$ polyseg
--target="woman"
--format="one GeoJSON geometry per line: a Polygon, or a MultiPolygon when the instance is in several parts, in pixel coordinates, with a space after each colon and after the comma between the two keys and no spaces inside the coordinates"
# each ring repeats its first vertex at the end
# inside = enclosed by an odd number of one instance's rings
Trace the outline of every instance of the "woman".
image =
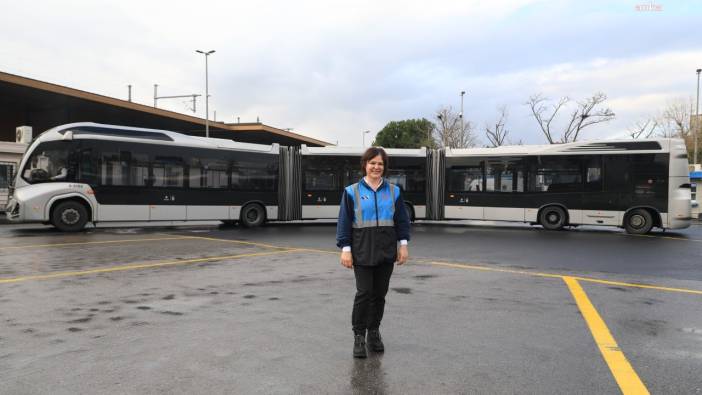
{"type": "Polygon", "coordinates": [[[384,352],[384,346],[379,332],[390,278],[396,261],[400,266],[407,261],[410,222],[399,187],[388,182],[383,177],[388,166],[388,156],[382,148],[371,147],[362,155],[361,164],[364,176],[359,182],[346,187],[342,195],[339,217],[337,225],[337,246],[342,248],[341,263],[344,267],[354,269],[357,290],[352,313],[352,325],[354,333],[353,357],[366,358],[366,330],[368,346],[374,352],[384,352]]]}

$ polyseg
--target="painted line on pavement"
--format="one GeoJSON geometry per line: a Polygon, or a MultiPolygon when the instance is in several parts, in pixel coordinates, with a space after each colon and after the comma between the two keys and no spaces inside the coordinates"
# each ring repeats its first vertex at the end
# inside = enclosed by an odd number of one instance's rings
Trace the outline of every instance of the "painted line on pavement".
{"type": "Polygon", "coordinates": [[[287,250],[242,254],[226,256],[209,257],[185,260],[168,261],[151,263],[135,264],[130,264],[78,271],[68,272],[61,272],[32,275],[10,278],[0,278],[0,284],[15,283],[33,280],[42,280],[67,277],[71,277],[95,274],[132,270],[191,264],[197,263],[219,261],[223,260],[272,255],[300,251],[296,249],[291,249],[287,250]]]}
{"type": "Polygon", "coordinates": [[[651,285],[643,284],[622,282],[607,280],[593,278],[573,276],[572,277],[578,280],[583,281],[603,284],[610,285],[614,285],[630,287],[646,289],[650,289],[664,291],[673,292],[694,294],[698,295],[702,295],[702,291],[698,290],[689,289],[683,288],[667,287],[651,285]]]}
{"type": "Polygon", "coordinates": [[[680,237],[668,236],[662,236],[647,234],[635,235],[637,234],[628,234],[624,233],[621,235],[629,237],[642,237],[660,239],[678,240],[681,241],[702,242],[702,240],[696,239],[692,239],[680,237]]]}
{"type": "Polygon", "coordinates": [[[121,243],[140,242],[157,241],[172,240],[191,239],[194,237],[188,236],[182,236],[178,237],[167,237],[161,238],[139,239],[112,240],[104,241],[79,242],[61,243],[35,244],[31,245],[9,246],[0,247],[0,251],[5,250],[29,248],[52,247],[60,247],[82,245],[112,244],[121,243]]]}
{"type": "Polygon", "coordinates": [[[278,249],[289,249],[293,248],[299,251],[304,251],[324,253],[328,253],[339,254],[339,250],[330,250],[316,249],[303,247],[299,247],[279,246],[263,243],[254,242],[232,239],[226,239],[210,237],[200,236],[188,236],[196,239],[201,239],[213,241],[234,243],[251,245],[269,248],[278,249]]]}
{"type": "MultiPolygon", "coordinates": [[[[548,273],[490,267],[485,265],[458,263],[436,261],[431,259],[422,258],[409,260],[413,262],[428,263],[433,265],[468,269],[506,273],[526,275],[543,277],[561,279],[568,275],[553,273],[548,273]]],[[[569,276],[579,280],[596,283],[654,290],[702,295],[702,290],[668,287],[645,284],[631,283],[594,278],[577,276],[569,276]]],[[[248,244],[264,247],[279,249],[295,249],[299,251],[315,252],[329,254],[339,254],[339,250],[329,250],[301,247],[279,246],[268,244],[237,240],[224,239],[211,237],[191,236],[191,237],[214,241],[248,244]]]]}
{"type": "MultiPolygon", "coordinates": [[[[458,263],[454,263],[426,260],[421,260],[418,262],[432,265],[467,269],[525,275],[561,279],[567,277],[571,277],[581,281],[610,285],[614,285],[627,287],[658,290],[662,291],[702,295],[702,291],[691,289],[670,287],[633,283],[614,281],[595,278],[548,273],[519,270],[495,268],[486,266],[458,263]]],[[[417,262],[417,260],[412,261],[417,262]]]]}
{"type": "Polygon", "coordinates": [[[620,389],[624,395],[633,394],[649,394],[649,392],[631,365],[613,337],[606,324],[597,311],[576,279],[565,275],[563,278],[575,300],[580,311],[589,328],[594,340],[617,383],[620,389]]]}

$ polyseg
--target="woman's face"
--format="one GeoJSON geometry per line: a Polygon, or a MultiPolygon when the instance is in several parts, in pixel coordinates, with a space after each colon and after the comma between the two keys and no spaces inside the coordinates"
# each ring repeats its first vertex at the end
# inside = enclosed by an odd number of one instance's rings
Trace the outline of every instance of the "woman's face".
{"type": "Polygon", "coordinates": [[[369,160],[366,164],[365,167],[366,174],[370,179],[377,180],[381,178],[384,170],[384,163],[381,155],[377,155],[369,160]]]}

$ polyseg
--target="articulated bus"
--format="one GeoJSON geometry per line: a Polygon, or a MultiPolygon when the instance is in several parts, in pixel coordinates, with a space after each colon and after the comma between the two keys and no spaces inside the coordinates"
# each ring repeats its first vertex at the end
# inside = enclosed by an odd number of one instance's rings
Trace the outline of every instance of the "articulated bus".
{"type": "Polygon", "coordinates": [[[646,234],[654,227],[673,229],[689,227],[691,220],[690,205],[691,199],[685,142],[678,139],[583,142],[542,146],[518,146],[491,148],[446,150],[444,218],[516,221],[542,225],[546,229],[557,230],[569,225],[611,225],[623,227],[628,233],[646,234]]]}
{"type": "MultiPolygon", "coordinates": [[[[343,187],[361,178],[359,159],[364,150],[359,148],[325,147],[286,147],[241,143],[229,140],[188,136],[175,132],[89,123],[75,123],[50,129],[33,141],[19,165],[6,215],[11,221],[49,223],[64,231],[80,231],[88,222],[161,221],[170,224],[195,220],[216,220],[253,227],[270,220],[336,219],[343,187]]],[[[449,220],[454,219],[498,220],[528,222],[554,230],[583,224],[620,226],[630,233],[647,233],[653,226],[665,229],[685,228],[690,224],[690,186],[684,142],[676,139],[587,142],[542,146],[525,146],[471,149],[387,149],[390,158],[387,179],[401,187],[411,219],[449,220]]]]}

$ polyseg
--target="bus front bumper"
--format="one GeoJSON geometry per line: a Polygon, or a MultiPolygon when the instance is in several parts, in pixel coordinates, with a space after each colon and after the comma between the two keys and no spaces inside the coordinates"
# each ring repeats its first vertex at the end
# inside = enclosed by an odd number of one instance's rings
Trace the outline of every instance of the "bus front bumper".
{"type": "Polygon", "coordinates": [[[8,220],[15,222],[19,222],[20,220],[20,212],[21,208],[19,202],[13,199],[11,199],[7,205],[6,208],[6,215],[8,220]]]}

